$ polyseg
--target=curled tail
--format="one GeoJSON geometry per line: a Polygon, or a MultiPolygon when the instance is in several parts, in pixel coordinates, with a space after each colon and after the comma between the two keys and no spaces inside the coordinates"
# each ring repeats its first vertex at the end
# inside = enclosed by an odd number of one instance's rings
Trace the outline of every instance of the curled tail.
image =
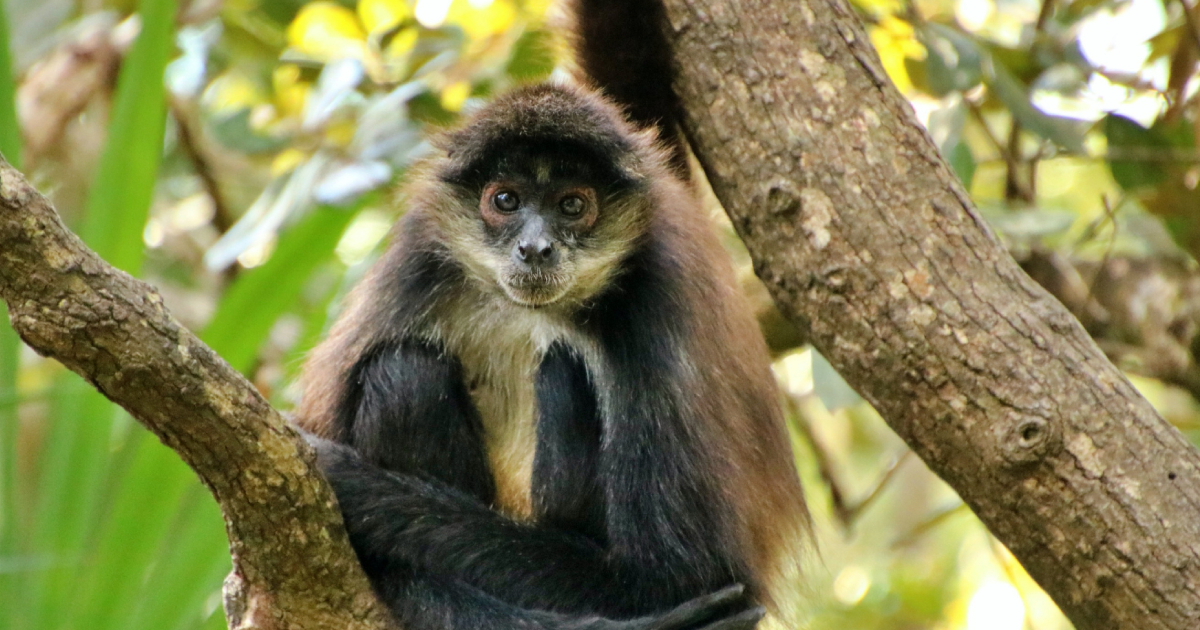
{"type": "Polygon", "coordinates": [[[681,109],[672,86],[675,74],[669,47],[664,35],[666,20],[663,7],[659,0],[571,0],[571,6],[576,62],[586,80],[623,108],[631,120],[642,127],[657,129],[660,140],[669,151],[671,169],[684,180],[689,179],[688,151],[678,126],[681,109]]]}

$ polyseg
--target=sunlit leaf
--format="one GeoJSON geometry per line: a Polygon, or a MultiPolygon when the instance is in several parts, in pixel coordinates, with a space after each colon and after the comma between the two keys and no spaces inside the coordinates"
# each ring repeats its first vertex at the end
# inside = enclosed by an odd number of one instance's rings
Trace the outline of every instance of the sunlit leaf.
{"type": "Polygon", "coordinates": [[[392,168],[386,163],[378,161],[367,161],[350,163],[332,170],[324,175],[318,183],[313,192],[314,199],[319,203],[335,206],[342,206],[352,202],[365,193],[375,190],[390,180],[393,173],[392,168]]]}
{"type": "Polygon", "coordinates": [[[213,79],[203,93],[202,102],[207,110],[219,113],[226,111],[238,111],[252,107],[266,101],[266,96],[260,86],[240,72],[236,71],[228,71],[213,79]]]}
{"type": "Polygon", "coordinates": [[[456,112],[460,111],[471,91],[471,84],[467,81],[457,81],[445,87],[440,94],[440,100],[442,107],[448,111],[456,112]]]}
{"type": "Polygon", "coordinates": [[[304,108],[311,89],[311,84],[302,78],[301,70],[297,65],[284,63],[276,67],[272,74],[272,86],[275,104],[280,116],[295,116],[301,113],[304,108]]]}
{"type": "Polygon", "coordinates": [[[826,406],[832,410],[851,406],[860,402],[862,398],[853,388],[849,386],[832,365],[818,351],[812,350],[812,370],[814,391],[826,406]]]}
{"type": "Polygon", "coordinates": [[[320,74],[316,86],[307,101],[304,113],[303,124],[306,129],[314,129],[324,124],[343,110],[361,104],[364,98],[354,90],[365,78],[365,69],[362,62],[355,58],[342,58],[325,65],[320,74]]]}
{"type": "Polygon", "coordinates": [[[359,0],[357,4],[357,13],[361,23],[369,33],[385,30],[393,27],[408,19],[413,17],[412,9],[406,0],[359,0]]]}
{"type": "Polygon", "coordinates": [[[325,61],[347,57],[362,57],[366,35],[354,12],[340,5],[325,1],[319,1],[306,4],[287,28],[287,37],[289,45],[301,53],[325,61]]]}
{"type": "Polygon", "coordinates": [[[478,40],[494,34],[504,32],[512,26],[517,14],[516,8],[511,0],[490,0],[490,2],[474,2],[460,0],[452,3],[446,19],[447,23],[460,26],[471,40],[478,40]]]}
{"type": "Polygon", "coordinates": [[[1077,214],[1068,210],[1038,207],[1018,210],[1014,210],[1006,205],[984,203],[979,206],[980,211],[990,225],[1006,237],[1022,241],[1041,239],[1066,232],[1076,222],[1077,214]]]}

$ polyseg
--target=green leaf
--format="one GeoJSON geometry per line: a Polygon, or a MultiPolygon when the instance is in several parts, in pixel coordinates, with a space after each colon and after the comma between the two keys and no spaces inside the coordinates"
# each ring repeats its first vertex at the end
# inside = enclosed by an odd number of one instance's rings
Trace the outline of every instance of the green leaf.
{"type": "MultiPolygon", "coordinates": [[[[18,552],[19,503],[17,493],[18,482],[16,465],[18,428],[17,372],[19,367],[20,342],[15,332],[10,328],[6,305],[0,300],[0,560],[17,558],[18,552]]],[[[14,627],[17,603],[14,599],[17,576],[0,570],[0,612],[0,626],[14,627]]]]}
{"type": "MultiPolygon", "coordinates": [[[[244,371],[251,367],[260,346],[278,317],[292,307],[305,284],[315,269],[330,258],[343,232],[356,213],[355,209],[335,209],[319,207],[291,229],[281,234],[275,251],[267,262],[242,274],[226,292],[215,315],[200,337],[237,370],[244,371]]],[[[366,201],[360,200],[358,208],[366,201]]]]}
{"type": "MultiPolygon", "coordinates": [[[[18,420],[17,377],[21,344],[17,335],[10,326],[6,305],[0,300],[0,560],[17,558],[18,553],[19,527],[17,487],[18,483],[16,461],[17,456],[18,420]]],[[[6,4],[0,7],[0,152],[9,163],[19,169],[21,162],[21,140],[15,105],[15,86],[13,78],[6,4]]],[[[15,627],[18,603],[15,599],[16,574],[0,572],[0,615],[0,626],[15,627]]]]}
{"type": "MultiPolygon", "coordinates": [[[[127,630],[181,630],[198,627],[205,620],[202,616],[205,603],[220,591],[223,578],[231,570],[231,562],[221,513],[214,499],[197,481],[188,484],[188,489],[167,535],[162,538],[154,555],[154,563],[142,586],[137,612],[129,617],[127,630]]],[[[218,606],[217,615],[223,617],[218,606]]]]}
{"type": "Polygon", "coordinates": [[[967,189],[970,188],[976,168],[976,163],[972,153],[966,143],[962,142],[956,142],[950,150],[946,152],[945,156],[950,166],[954,172],[967,189]]]}
{"type": "Polygon", "coordinates": [[[45,429],[44,446],[38,457],[39,462],[35,490],[37,498],[26,552],[42,567],[24,576],[18,594],[30,618],[30,628],[59,627],[69,610],[78,588],[77,575],[87,553],[94,525],[104,510],[104,491],[114,460],[110,448],[118,417],[116,408],[87,383],[73,373],[64,372],[57,381],[45,429]]]}
{"type": "Polygon", "coordinates": [[[537,81],[542,80],[549,76],[556,64],[554,48],[554,36],[548,31],[539,29],[525,31],[514,44],[512,50],[512,54],[505,71],[509,76],[518,81],[537,81]]]}
{"type": "Polygon", "coordinates": [[[7,3],[0,7],[0,152],[9,163],[16,168],[21,168],[21,138],[15,103],[16,88],[13,76],[12,60],[9,42],[7,3]]]}
{"type": "Polygon", "coordinates": [[[89,545],[82,562],[74,571],[75,588],[71,588],[71,614],[64,627],[100,629],[126,628],[128,619],[143,595],[140,591],[147,567],[151,567],[157,550],[167,541],[179,506],[189,489],[197,484],[195,476],[173,451],[162,444],[149,432],[139,427],[131,433],[124,453],[128,463],[111,476],[111,491],[105,493],[103,518],[94,520],[93,543],[89,545]]]}
{"type": "Polygon", "coordinates": [[[986,57],[983,62],[983,81],[995,96],[1007,107],[1014,118],[1027,130],[1075,153],[1083,153],[1083,137],[1075,122],[1065,118],[1048,115],[1034,107],[1030,101],[1028,88],[1013,76],[1003,64],[993,57],[986,57]]]}
{"type": "Polygon", "coordinates": [[[1164,162],[1152,159],[1157,155],[1165,156],[1174,150],[1189,150],[1193,144],[1191,127],[1185,122],[1171,124],[1160,121],[1148,129],[1129,119],[1116,114],[1109,114],[1102,123],[1109,150],[1115,157],[1108,162],[1115,181],[1126,190],[1135,190],[1156,187],[1168,179],[1171,169],[1164,167],[1164,162]]]}
{"type": "Polygon", "coordinates": [[[444,127],[454,124],[458,119],[458,114],[447,110],[442,106],[439,98],[431,92],[425,92],[410,100],[408,104],[410,119],[440,127],[444,127]]]}
{"type": "Polygon", "coordinates": [[[121,67],[107,140],[89,193],[81,236],[88,245],[114,266],[136,275],[143,258],[142,235],[153,196],[162,153],[166,110],[164,72],[173,49],[175,0],[142,0],[140,7],[141,31],[121,67]]]}
{"type": "Polygon", "coordinates": [[[973,40],[948,27],[928,22],[922,32],[923,38],[928,54],[925,64],[925,75],[928,88],[934,95],[941,96],[954,91],[965,91],[979,84],[982,78],[981,63],[983,54],[973,40]]]}

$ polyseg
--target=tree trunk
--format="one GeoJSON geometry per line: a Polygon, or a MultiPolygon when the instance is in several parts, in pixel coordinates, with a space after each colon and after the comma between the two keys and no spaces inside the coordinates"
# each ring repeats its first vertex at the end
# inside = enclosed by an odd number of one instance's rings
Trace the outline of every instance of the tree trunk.
{"type": "Polygon", "coordinates": [[[12,326],[30,347],[63,363],[120,405],[184,458],[214,495],[224,514],[235,570],[226,581],[226,610],[231,629],[377,630],[388,627],[390,616],[377,601],[351,549],[331,490],[314,465],[311,450],[255,390],[253,386],[172,317],[153,288],[108,265],[67,230],[50,204],[15,170],[0,158],[0,298],[7,302],[12,326]]]}
{"type": "Polygon", "coordinates": [[[1194,630],[1200,622],[1200,454],[1153,411],[1062,306],[1025,275],[992,235],[903,99],[887,78],[856,16],[843,0],[666,0],[667,25],[678,73],[674,85],[683,103],[685,133],[779,307],[920,456],[956,490],[1080,629],[1194,630]]]}

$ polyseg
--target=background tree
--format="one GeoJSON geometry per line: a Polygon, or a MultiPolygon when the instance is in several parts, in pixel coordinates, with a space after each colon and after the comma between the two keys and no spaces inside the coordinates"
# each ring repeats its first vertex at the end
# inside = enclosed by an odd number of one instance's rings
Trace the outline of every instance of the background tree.
{"type": "MultiPolygon", "coordinates": [[[[170,309],[284,409],[297,395],[287,388],[302,353],[317,339],[338,297],[369,262],[398,210],[384,191],[420,152],[423,126],[450,123],[465,106],[510,83],[546,77],[563,48],[544,23],[545,3],[419,1],[193,3],[177,8],[161,0],[132,4],[9,1],[16,82],[0,77],[0,152],[22,164],[94,250],[161,288],[170,309]],[[20,113],[19,127],[3,104],[16,102],[20,113]]],[[[862,3],[857,7],[892,79],[898,83],[1009,249],[1079,316],[1108,351],[1168,418],[1195,440],[1199,415],[1192,396],[1196,323],[1192,191],[1199,179],[1193,131],[1197,38],[1191,11],[1183,2],[979,2],[862,3]]],[[[12,628],[222,627],[218,589],[230,564],[216,505],[174,455],[59,365],[19,351],[10,330],[0,336],[0,611],[12,628]]],[[[779,372],[793,403],[801,462],[817,516],[823,565],[812,572],[813,627],[1061,628],[1068,624],[1012,558],[829,368],[766,308],[762,320],[780,355],[779,372]]]]}

